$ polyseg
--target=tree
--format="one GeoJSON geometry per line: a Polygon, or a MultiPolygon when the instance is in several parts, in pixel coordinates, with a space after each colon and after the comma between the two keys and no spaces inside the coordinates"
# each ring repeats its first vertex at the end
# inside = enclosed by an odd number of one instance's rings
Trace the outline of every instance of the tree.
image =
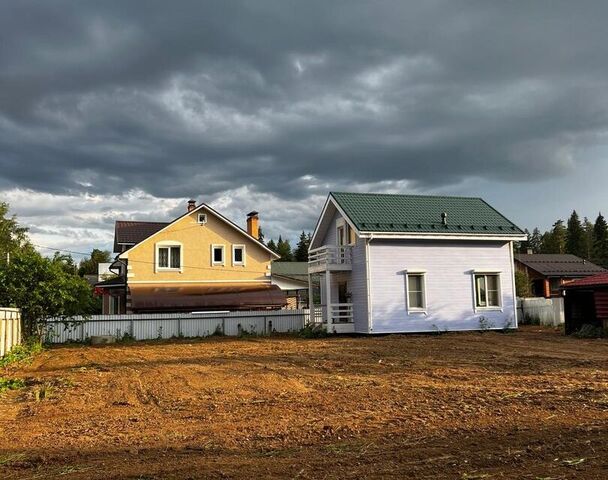
{"type": "Polygon", "coordinates": [[[294,260],[300,262],[308,262],[308,250],[310,245],[311,237],[310,233],[306,234],[303,230],[300,235],[298,245],[297,243],[296,249],[294,253],[294,260]]]}
{"type": "Polygon", "coordinates": [[[290,244],[288,240],[283,240],[280,235],[276,247],[276,252],[281,258],[277,261],[293,261],[293,256],[290,244]]]}
{"type": "Polygon", "coordinates": [[[0,305],[20,308],[22,313],[23,330],[26,335],[41,335],[45,320],[50,317],[61,317],[67,321],[77,315],[86,315],[94,312],[95,306],[91,287],[85,280],[72,273],[67,273],[60,261],[43,257],[38,252],[26,250],[15,254],[8,265],[0,266],[0,305]]]}
{"type": "Polygon", "coordinates": [[[277,246],[273,239],[270,239],[268,243],[267,242],[267,247],[272,251],[276,253],[277,251],[277,246]]]}
{"type": "Polygon", "coordinates": [[[536,227],[533,231],[528,240],[528,248],[533,252],[531,253],[537,254],[541,252],[542,244],[542,236],[538,227],[536,227]]]}
{"type": "Polygon", "coordinates": [[[89,275],[96,275],[98,272],[98,267],[99,263],[107,263],[111,262],[111,255],[109,251],[103,251],[99,249],[93,249],[90,258],[86,258],[82,260],[79,265],[78,273],[80,276],[89,275]]]}
{"type": "Polygon", "coordinates": [[[258,230],[258,239],[263,245],[264,243],[264,235],[261,227],[259,227],[258,230]]]}
{"type": "Polygon", "coordinates": [[[58,263],[65,272],[70,274],[74,274],[77,272],[77,268],[75,262],[70,254],[63,254],[57,251],[54,254],[52,261],[58,263]]]}
{"type": "Polygon", "coordinates": [[[565,250],[566,253],[572,254],[582,258],[587,258],[585,231],[581,223],[577,213],[574,209],[567,223],[565,250]]]}
{"type": "Polygon", "coordinates": [[[583,227],[585,234],[585,253],[586,253],[584,258],[591,259],[593,254],[593,238],[594,224],[586,217],[584,216],[583,227]]]}
{"type": "Polygon", "coordinates": [[[528,297],[532,296],[531,291],[531,283],[529,278],[527,274],[521,271],[515,271],[515,277],[516,293],[517,297],[528,297]]]}
{"type": "Polygon", "coordinates": [[[27,228],[23,227],[18,224],[16,216],[8,217],[9,208],[9,204],[4,202],[0,202],[0,266],[6,263],[7,259],[13,256],[24,248],[33,251],[32,247],[27,236],[27,228]]]}
{"type": "Polygon", "coordinates": [[[602,214],[600,212],[596,220],[593,231],[593,249],[592,258],[594,262],[606,267],[608,264],[608,225],[602,214]]]}
{"type": "Polygon", "coordinates": [[[555,221],[551,231],[547,232],[542,236],[541,249],[541,253],[552,254],[561,254],[565,253],[566,241],[566,236],[567,232],[562,219],[555,221]]]}

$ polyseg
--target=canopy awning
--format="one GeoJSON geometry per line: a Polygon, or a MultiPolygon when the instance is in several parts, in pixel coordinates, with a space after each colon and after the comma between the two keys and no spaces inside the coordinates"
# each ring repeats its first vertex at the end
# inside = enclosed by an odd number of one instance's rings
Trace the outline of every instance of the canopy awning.
{"type": "Polygon", "coordinates": [[[135,311],[181,311],[218,310],[222,309],[231,310],[279,309],[286,305],[286,295],[277,286],[269,284],[231,284],[209,285],[193,284],[195,285],[166,286],[134,285],[130,286],[131,300],[131,308],[135,311]]]}

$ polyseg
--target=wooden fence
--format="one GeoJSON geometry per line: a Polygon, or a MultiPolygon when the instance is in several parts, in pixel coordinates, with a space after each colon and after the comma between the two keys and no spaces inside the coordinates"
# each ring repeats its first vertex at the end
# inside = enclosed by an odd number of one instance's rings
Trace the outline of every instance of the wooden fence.
{"type": "Polygon", "coordinates": [[[564,299],[560,297],[550,298],[551,299],[539,298],[517,298],[517,304],[518,324],[535,324],[553,326],[559,326],[565,322],[564,305],[564,299]]]}
{"type": "Polygon", "coordinates": [[[10,352],[14,346],[21,343],[21,323],[20,310],[13,308],[4,308],[0,307],[0,358],[4,356],[10,352]]]}
{"type": "Polygon", "coordinates": [[[202,337],[218,334],[233,336],[247,333],[259,335],[266,335],[275,332],[279,333],[296,332],[303,328],[308,319],[308,309],[294,310],[218,312],[208,312],[165,314],[97,315],[87,318],[77,317],[67,322],[57,319],[49,319],[45,328],[45,340],[50,343],[62,343],[70,341],[84,341],[93,336],[113,336],[118,339],[127,336],[138,340],[165,339],[177,337],[202,337]]]}

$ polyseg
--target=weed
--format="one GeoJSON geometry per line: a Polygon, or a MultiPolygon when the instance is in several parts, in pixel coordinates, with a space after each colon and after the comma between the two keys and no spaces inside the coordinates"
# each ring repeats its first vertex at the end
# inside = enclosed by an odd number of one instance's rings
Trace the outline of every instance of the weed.
{"type": "Polygon", "coordinates": [[[53,387],[50,385],[45,383],[39,387],[34,390],[34,395],[36,403],[46,399],[50,399],[53,395],[53,387]]]}
{"type": "Polygon", "coordinates": [[[601,338],[605,336],[606,332],[599,326],[588,324],[583,324],[581,328],[577,331],[573,333],[573,336],[580,338],[601,338]]]}
{"type": "Polygon", "coordinates": [[[319,324],[309,324],[300,330],[298,335],[302,338],[324,338],[328,336],[328,332],[327,332],[326,328],[319,324]]]}
{"type": "Polygon", "coordinates": [[[30,362],[33,358],[33,356],[39,353],[43,350],[43,346],[41,342],[37,340],[31,339],[20,345],[16,345],[10,352],[0,359],[0,367],[4,367],[10,364],[20,362],[30,362]]]}
{"type": "Polygon", "coordinates": [[[218,324],[212,334],[212,336],[225,336],[222,326],[218,324]]]}
{"type": "Polygon", "coordinates": [[[25,454],[18,453],[16,454],[11,454],[0,456],[0,466],[10,466],[16,463],[23,461],[25,458],[25,454]]]}
{"type": "Polygon", "coordinates": [[[21,379],[12,379],[0,377],[0,394],[8,390],[16,390],[25,387],[25,382],[21,379]]]}
{"type": "Polygon", "coordinates": [[[126,331],[121,335],[123,336],[117,335],[117,341],[123,343],[131,343],[136,341],[136,338],[130,333],[126,331]]]}
{"type": "Polygon", "coordinates": [[[494,324],[485,317],[480,315],[479,320],[479,330],[482,332],[486,332],[493,328],[494,328],[494,324]]]}

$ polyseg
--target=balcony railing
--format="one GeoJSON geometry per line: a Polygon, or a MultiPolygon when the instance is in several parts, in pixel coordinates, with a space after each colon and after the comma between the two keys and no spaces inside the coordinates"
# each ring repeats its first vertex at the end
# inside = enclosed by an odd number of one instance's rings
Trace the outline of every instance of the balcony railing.
{"type": "Polygon", "coordinates": [[[309,271],[317,271],[329,269],[340,270],[351,270],[352,247],[348,246],[336,246],[327,245],[309,250],[309,271]]]}
{"type": "Polygon", "coordinates": [[[353,323],[353,303],[337,303],[335,304],[330,304],[329,313],[330,318],[332,323],[353,323]]]}

